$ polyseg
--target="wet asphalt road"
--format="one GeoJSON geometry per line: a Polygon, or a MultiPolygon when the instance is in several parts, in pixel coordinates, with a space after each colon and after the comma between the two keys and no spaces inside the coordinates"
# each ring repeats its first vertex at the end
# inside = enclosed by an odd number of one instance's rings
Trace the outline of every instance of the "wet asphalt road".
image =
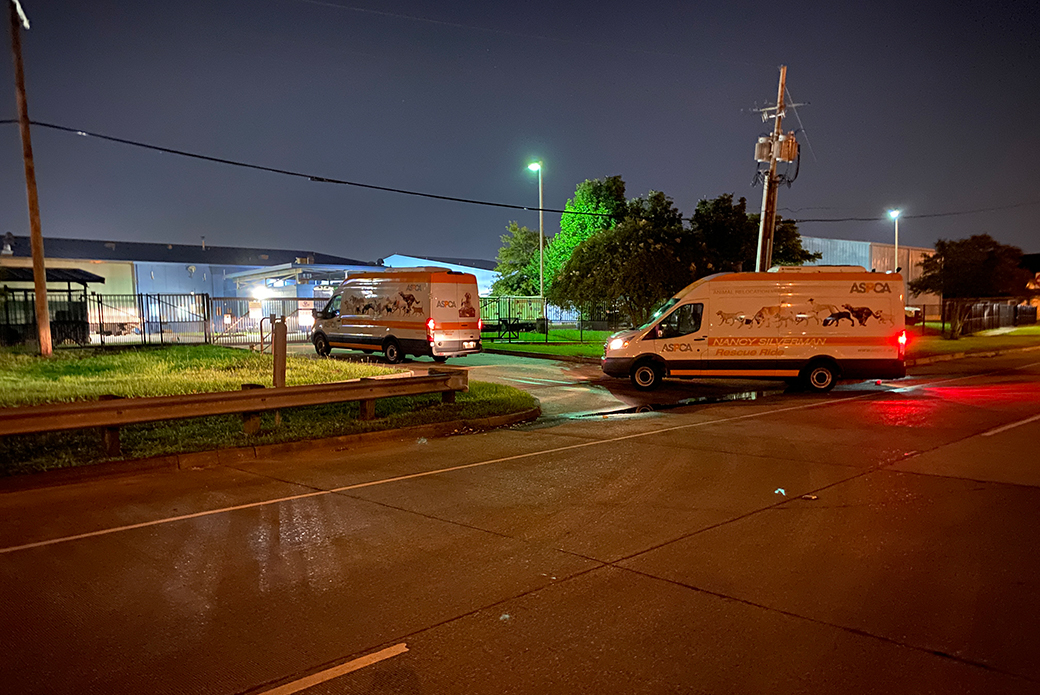
{"type": "MultiPolygon", "coordinates": [[[[151,474],[0,495],[0,668],[5,690],[20,693],[267,693],[450,693],[921,693],[1036,693],[1040,688],[1040,556],[1036,553],[1040,482],[1035,443],[1040,435],[1040,358],[1029,354],[925,366],[904,382],[845,384],[829,396],[777,394],[751,400],[698,404],[642,414],[594,414],[565,406],[538,423],[483,434],[273,457],[238,467],[151,474]]],[[[577,386],[573,372],[545,391],[577,386]]],[[[625,397],[602,385],[608,399],[627,405],[625,397]]],[[[697,383],[668,387],[696,394],[697,383]]]]}

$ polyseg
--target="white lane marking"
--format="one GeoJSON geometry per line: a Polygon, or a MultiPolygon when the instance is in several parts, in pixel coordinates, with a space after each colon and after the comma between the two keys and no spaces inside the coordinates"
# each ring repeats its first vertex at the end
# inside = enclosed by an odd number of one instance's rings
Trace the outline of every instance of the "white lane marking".
{"type": "Polygon", "coordinates": [[[1035,421],[1040,420],[1040,414],[1012,423],[983,432],[980,436],[989,437],[1035,421]]]}
{"type": "Polygon", "coordinates": [[[765,416],[772,414],[843,403],[877,395],[874,392],[836,400],[829,400],[748,414],[674,426],[602,440],[597,440],[455,466],[350,485],[337,488],[306,493],[154,520],[2,548],[0,554],[4,554],[125,531],[155,526],[246,509],[323,496],[358,489],[499,463],[612,443],[674,431],[765,416]]]}
{"type": "Polygon", "coordinates": [[[306,677],[261,693],[259,695],[290,695],[368,666],[408,651],[406,643],[399,644],[306,677]]]}
{"type": "MultiPolygon", "coordinates": [[[[872,392],[837,400],[828,400],[747,414],[738,416],[662,428],[650,431],[521,454],[424,472],[400,476],[326,490],[307,493],[155,520],[14,546],[0,548],[0,554],[8,553],[93,537],[191,519],[296,500],[322,496],[346,491],[498,463],[605,444],[709,425],[760,417],[767,415],[830,405],[834,405],[879,395],[872,392]]],[[[914,388],[924,388],[939,384],[985,376],[1007,370],[998,370],[993,372],[946,379],[919,385],[914,388]]],[[[1013,369],[1024,369],[1040,364],[1039,362],[1013,369]]]]}

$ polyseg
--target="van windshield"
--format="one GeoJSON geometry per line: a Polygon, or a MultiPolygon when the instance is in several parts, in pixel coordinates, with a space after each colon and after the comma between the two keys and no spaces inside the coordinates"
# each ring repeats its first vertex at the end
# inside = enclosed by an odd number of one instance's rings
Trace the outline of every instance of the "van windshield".
{"type": "Polygon", "coordinates": [[[679,301],[679,297],[673,297],[657,310],[646,323],[640,326],[638,330],[643,330],[648,328],[658,320],[659,318],[679,301]]]}

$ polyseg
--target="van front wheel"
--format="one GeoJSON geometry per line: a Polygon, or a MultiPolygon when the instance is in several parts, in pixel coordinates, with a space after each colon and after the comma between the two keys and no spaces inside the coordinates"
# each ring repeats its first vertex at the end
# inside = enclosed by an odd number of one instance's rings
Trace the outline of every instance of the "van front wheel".
{"type": "Polygon", "coordinates": [[[655,363],[650,361],[644,361],[637,364],[633,369],[631,373],[631,380],[633,384],[637,389],[647,391],[655,389],[659,386],[663,376],[663,371],[661,367],[655,363]]]}
{"type": "Polygon", "coordinates": [[[396,340],[392,339],[386,342],[384,346],[384,352],[387,362],[393,364],[398,364],[404,360],[404,355],[399,344],[396,340]]]}
{"type": "Polygon", "coordinates": [[[332,350],[328,340],[324,334],[320,333],[314,336],[313,341],[315,348],[317,354],[321,356],[328,356],[332,350]]]}
{"type": "Polygon", "coordinates": [[[803,373],[803,382],[810,391],[820,393],[824,393],[830,391],[835,385],[837,378],[837,366],[830,362],[818,362],[808,366],[803,373]]]}

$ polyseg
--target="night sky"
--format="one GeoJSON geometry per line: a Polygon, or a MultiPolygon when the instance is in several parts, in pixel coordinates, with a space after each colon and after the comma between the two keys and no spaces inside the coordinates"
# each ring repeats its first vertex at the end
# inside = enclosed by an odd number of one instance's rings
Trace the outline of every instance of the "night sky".
{"type": "MultiPolygon", "coordinates": [[[[775,100],[779,65],[788,65],[788,88],[808,135],[798,180],[779,194],[780,214],[797,218],[878,218],[867,222],[802,223],[804,235],[891,242],[892,224],[884,212],[896,206],[909,216],[1018,205],[1008,210],[901,221],[900,243],[923,246],[985,232],[1028,253],[1040,251],[1037,216],[1040,211],[1040,5],[1035,2],[834,2],[773,4],[748,2],[381,2],[357,0],[22,0],[33,27],[22,35],[31,119],[212,156],[321,176],[444,195],[537,207],[537,176],[526,169],[532,159],[544,160],[545,207],[561,209],[581,180],[621,174],[630,197],[661,189],[689,216],[698,200],[732,192],[758,212],[762,188],[752,188],[754,141],[771,126],[748,110],[775,100]]],[[[509,220],[537,229],[538,213],[438,201],[324,183],[199,161],[36,127],[33,134],[44,237],[166,242],[311,250],[369,261],[395,253],[493,259],[509,220]]],[[[29,234],[18,126],[1,125],[0,135],[0,233],[29,234]]],[[[17,118],[9,48],[0,71],[0,119],[17,118]]],[[[559,230],[559,214],[545,214],[547,237],[559,230]]],[[[789,110],[784,130],[800,127],[789,110]]]]}

